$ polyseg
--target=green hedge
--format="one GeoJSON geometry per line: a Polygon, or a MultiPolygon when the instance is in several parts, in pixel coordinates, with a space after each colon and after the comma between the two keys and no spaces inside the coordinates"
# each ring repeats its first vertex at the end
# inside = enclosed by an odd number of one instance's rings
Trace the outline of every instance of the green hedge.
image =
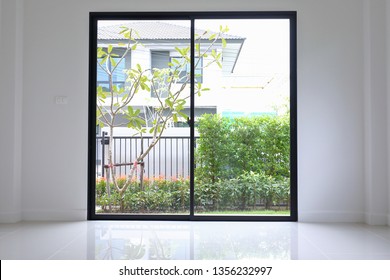
{"type": "MultiPolygon", "coordinates": [[[[288,208],[288,204],[290,191],[288,180],[275,180],[272,176],[250,172],[251,173],[245,173],[236,178],[219,181],[215,184],[205,183],[199,180],[195,179],[195,203],[196,211],[201,212],[220,210],[270,209],[275,206],[288,208]]],[[[156,180],[145,180],[143,186],[144,190],[141,190],[139,182],[133,182],[126,192],[123,199],[124,207],[124,212],[131,213],[169,213],[188,212],[190,192],[189,189],[190,183],[188,179],[168,180],[158,179],[156,180]]],[[[104,179],[97,180],[97,191],[96,204],[101,207],[102,211],[108,212],[108,206],[110,202],[115,212],[119,211],[120,199],[119,195],[111,185],[111,196],[107,196],[106,187],[106,183],[104,179]]]]}
{"type": "MultiPolygon", "coordinates": [[[[197,128],[199,133],[195,154],[195,206],[197,212],[207,211],[226,210],[270,209],[274,206],[282,206],[289,207],[290,187],[289,149],[290,145],[289,121],[287,117],[271,116],[243,117],[232,119],[210,114],[204,114],[199,120],[197,128]]],[[[132,213],[173,213],[188,212],[190,195],[189,188],[190,183],[188,179],[184,178],[169,180],[160,177],[151,179],[145,178],[142,191],[139,182],[134,181],[125,193],[122,202],[123,212],[132,213]]],[[[96,183],[96,204],[101,207],[101,211],[107,211],[110,203],[115,212],[118,208],[122,201],[112,185],[110,198],[106,191],[106,181],[102,178],[96,183]]],[[[118,181],[123,184],[126,178],[119,178],[118,181]]]]}
{"type": "Polygon", "coordinates": [[[197,128],[200,136],[197,141],[196,158],[196,177],[201,178],[208,182],[214,183],[221,180],[236,178],[245,172],[253,172],[260,173],[265,172],[266,174],[279,179],[288,178],[290,174],[290,132],[289,119],[285,116],[269,116],[241,117],[232,119],[222,117],[216,114],[205,114],[200,118],[197,128]]]}

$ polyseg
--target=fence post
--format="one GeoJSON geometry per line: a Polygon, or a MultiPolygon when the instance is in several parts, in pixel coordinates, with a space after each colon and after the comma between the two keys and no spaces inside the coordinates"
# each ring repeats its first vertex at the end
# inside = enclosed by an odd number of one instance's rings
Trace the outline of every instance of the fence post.
{"type": "MultiPolygon", "coordinates": [[[[102,146],[102,162],[101,166],[102,172],[101,171],[102,177],[104,177],[104,173],[105,169],[104,170],[105,160],[105,145],[109,143],[106,143],[106,141],[105,137],[108,133],[103,131],[102,134],[101,144],[102,146]]],[[[106,139],[109,141],[109,138],[106,139]]]]}

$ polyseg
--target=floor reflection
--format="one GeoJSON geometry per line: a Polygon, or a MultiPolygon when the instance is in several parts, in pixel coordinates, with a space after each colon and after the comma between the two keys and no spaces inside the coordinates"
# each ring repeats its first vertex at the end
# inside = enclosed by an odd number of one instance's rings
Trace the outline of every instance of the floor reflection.
{"type": "Polygon", "coordinates": [[[102,260],[106,259],[151,260],[239,260],[253,259],[282,260],[286,259],[311,260],[390,260],[390,228],[386,226],[379,227],[360,224],[333,223],[253,222],[181,222],[159,221],[82,221],[78,222],[42,222],[10,224],[0,224],[0,260],[41,260],[45,259],[62,260],[102,260]]]}
{"type": "Polygon", "coordinates": [[[262,259],[291,259],[292,255],[291,245],[294,234],[288,223],[274,224],[274,225],[258,223],[229,223],[195,222],[184,223],[166,222],[162,223],[152,222],[148,224],[137,222],[117,223],[112,222],[108,223],[91,223],[89,231],[95,238],[87,238],[94,241],[94,256],[89,256],[99,260],[115,259],[140,260],[206,260],[210,259],[219,260],[262,259]]]}

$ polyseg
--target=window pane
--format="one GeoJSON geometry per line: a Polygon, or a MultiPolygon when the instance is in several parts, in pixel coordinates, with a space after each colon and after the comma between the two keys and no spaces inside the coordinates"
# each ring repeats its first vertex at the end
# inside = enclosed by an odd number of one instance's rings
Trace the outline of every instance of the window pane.
{"type": "Polygon", "coordinates": [[[289,74],[289,21],[282,19],[277,20],[258,19],[254,20],[195,20],[195,26],[197,31],[196,52],[198,56],[207,53],[203,60],[202,86],[195,89],[200,94],[195,95],[195,108],[213,106],[217,109],[214,113],[205,113],[197,118],[195,164],[195,215],[290,215],[289,203],[290,199],[290,171],[289,74]],[[213,40],[205,40],[205,34],[211,34],[213,40]]]}
{"type": "MultiPolygon", "coordinates": [[[[125,59],[120,60],[119,58],[113,58],[113,59],[117,65],[115,70],[113,73],[113,81],[115,82],[119,82],[124,83],[126,80],[125,67],[125,59]]],[[[112,64],[111,66],[111,70],[113,68],[112,64]]]]}
{"type": "MultiPolygon", "coordinates": [[[[130,67],[130,53],[124,54],[123,50],[116,48],[112,51],[112,55],[119,56],[120,53],[124,58],[117,57],[113,57],[110,59],[104,60],[100,58],[97,59],[97,86],[102,86],[105,91],[110,91],[109,80],[109,75],[107,72],[108,69],[112,74],[112,80],[113,84],[119,88],[124,88],[126,81],[126,75],[125,71],[126,69],[126,65],[130,67]]],[[[105,48],[104,51],[108,51],[105,48]]]]}
{"type": "MultiPolygon", "coordinates": [[[[152,69],[167,69],[171,67],[169,65],[170,61],[170,56],[169,51],[151,51],[151,63],[152,69]]],[[[154,88],[152,88],[152,97],[157,97],[157,94],[158,95],[165,98],[168,96],[168,83],[167,79],[164,79],[163,82],[154,88]]]]}
{"type": "Polygon", "coordinates": [[[154,215],[171,214],[180,215],[189,214],[190,139],[189,127],[179,125],[187,122],[190,90],[190,80],[180,81],[180,76],[170,66],[171,56],[179,56],[181,61],[189,60],[190,34],[189,22],[177,21],[118,21],[98,21],[98,54],[97,85],[103,87],[97,89],[97,121],[101,127],[101,135],[96,138],[96,214],[154,215]],[[111,79],[113,87],[108,84],[111,79]]]}

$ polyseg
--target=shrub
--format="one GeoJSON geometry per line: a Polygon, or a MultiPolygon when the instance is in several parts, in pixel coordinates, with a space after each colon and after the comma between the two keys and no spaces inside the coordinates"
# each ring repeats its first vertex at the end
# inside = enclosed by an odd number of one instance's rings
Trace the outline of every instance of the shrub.
{"type": "MultiPolygon", "coordinates": [[[[276,205],[288,205],[290,194],[290,159],[290,146],[289,121],[287,116],[268,116],[242,117],[231,119],[222,117],[216,114],[203,114],[198,123],[199,138],[196,143],[195,158],[196,167],[195,172],[195,206],[198,211],[229,210],[245,210],[251,208],[255,209],[261,207],[268,209],[276,205]]],[[[114,208],[121,206],[124,213],[163,213],[188,211],[190,202],[189,178],[173,178],[168,180],[162,176],[153,178],[144,177],[142,189],[139,182],[133,181],[124,194],[123,201],[111,183],[111,195],[108,197],[106,182],[103,178],[96,181],[96,203],[105,211],[110,203],[114,208]]],[[[120,188],[125,184],[126,178],[116,178],[120,188]]]]}
{"type": "MultiPolygon", "coordinates": [[[[269,209],[275,205],[288,205],[290,190],[288,179],[278,180],[264,173],[245,172],[236,178],[221,180],[213,184],[205,182],[201,180],[195,180],[195,206],[197,212],[220,210],[242,210],[264,208],[269,209]]],[[[150,180],[144,180],[144,190],[141,190],[138,182],[133,182],[125,193],[123,199],[124,213],[167,213],[188,212],[190,195],[189,186],[189,179],[180,178],[172,180],[159,179],[154,181],[150,180]]],[[[105,182],[98,181],[99,191],[97,193],[96,204],[102,207],[103,212],[108,210],[107,206],[111,203],[112,207],[118,211],[121,201],[118,193],[113,189],[110,197],[106,194],[105,182]]]]}
{"type": "Polygon", "coordinates": [[[196,149],[195,159],[196,167],[196,177],[206,182],[216,183],[218,180],[223,179],[229,176],[229,156],[231,148],[229,134],[230,125],[228,119],[223,118],[216,114],[204,114],[200,119],[197,128],[200,136],[196,143],[197,148],[196,149]]]}
{"type": "Polygon", "coordinates": [[[244,172],[255,172],[260,173],[264,171],[266,174],[276,178],[289,177],[290,159],[290,131],[289,120],[287,116],[268,116],[240,117],[232,119],[223,117],[217,114],[205,114],[199,119],[198,126],[198,131],[200,136],[197,142],[197,146],[195,155],[196,167],[195,176],[207,182],[215,183],[220,180],[236,178],[244,172]]]}

